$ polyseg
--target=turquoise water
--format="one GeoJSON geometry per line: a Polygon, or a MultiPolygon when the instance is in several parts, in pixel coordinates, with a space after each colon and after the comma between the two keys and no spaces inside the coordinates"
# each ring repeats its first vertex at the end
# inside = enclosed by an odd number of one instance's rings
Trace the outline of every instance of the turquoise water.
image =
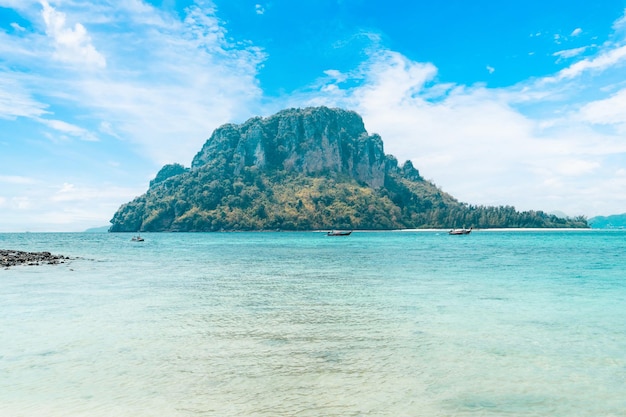
{"type": "Polygon", "coordinates": [[[79,258],[65,264],[15,267],[0,271],[0,416],[222,416],[603,416],[626,416],[626,231],[476,231],[468,236],[449,236],[441,232],[355,232],[349,237],[327,237],[320,233],[145,234],[145,243],[131,242],[128,234],[0,234],[0,248],[50,252],[79,258]]]}

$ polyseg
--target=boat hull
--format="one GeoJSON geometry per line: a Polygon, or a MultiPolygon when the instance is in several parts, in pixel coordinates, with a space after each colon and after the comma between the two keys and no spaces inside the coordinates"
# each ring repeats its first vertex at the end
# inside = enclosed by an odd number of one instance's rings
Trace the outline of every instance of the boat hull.
{"type": "Polygon", "coordinates": [[[448,232],[449,235],[467,235],[471,233],[472,229],[472,228],[468,229],[453,229],[448,232]]]}
{"type": "Polygon", "coordinates": [[[327,236],[348,236],[353,232],[349,231],[329,231],[328,233],[327,231],[327,236]]]}

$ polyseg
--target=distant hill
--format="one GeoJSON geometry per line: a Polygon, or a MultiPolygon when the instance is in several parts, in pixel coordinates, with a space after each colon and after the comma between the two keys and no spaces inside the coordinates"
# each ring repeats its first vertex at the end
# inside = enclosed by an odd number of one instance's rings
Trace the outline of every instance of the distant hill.
{"type": "Polygon", "coordinates": [[[394,156],[385,155],[381,136],[367,133],[361,116],[352,111],[317,107],[285,110],[267,118],[255,117],[240,125],[227,124],[216,129],[192,161],[190,169],[178,164],[168,164],[161,169],[145,194],[121,206],[111,221],[110,232],[165,231],[275,230],[361,229],[375,230],[408,228],[497,227],[588,227],[585,218],[565,219],[539,211],[518,212],[511,206],[491,207],[473,206],[460,202],[423,178],[409,160],[400,166],[394,156]]]}
{"type": "Polygon", "coordinates": [[[601,229],[608,228],[606,229],[626,228],[626,213],[621,214],[606,216],[600,216],[594,217],[588,220],[590,226],[595,229],[601,229]]]}
{"type": "Polygon", "coordinates": [[[100,226],[102,227],[96,227],[87,229],[82,233],[105,233],[109,231],[110,226],[100,226]]]}

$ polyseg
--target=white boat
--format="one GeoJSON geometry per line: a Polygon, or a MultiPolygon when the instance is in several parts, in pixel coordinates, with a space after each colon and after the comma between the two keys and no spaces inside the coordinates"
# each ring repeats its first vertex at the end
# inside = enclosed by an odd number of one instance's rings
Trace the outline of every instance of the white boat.
{"type": "Polygon", "coordinates": [[[335,230],[327,232],[327,236],[348,236],[353,232],[351,231],[342,231],[335,230]]]}
{"type": "Polygon", "coordinates": [[[472,229],[471,227],[468,229],[463,228],[459,229],[453,229],[448,232],[449,235],[466,235],[471,233],[472,229]]]}

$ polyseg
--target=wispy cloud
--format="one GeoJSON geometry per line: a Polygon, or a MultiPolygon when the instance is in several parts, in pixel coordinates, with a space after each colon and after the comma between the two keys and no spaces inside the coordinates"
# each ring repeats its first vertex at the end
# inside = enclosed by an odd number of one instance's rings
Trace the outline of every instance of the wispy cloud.
{"type": "Polygon", "coordinates": [[[552,55],[560,59],[566,59],[575,57],[585,52],[588,48],[587,46],[583,46],[585,47],[574,48],[555,52],[552,55]]]}
{"type": "Polygon", "coordinates": [[[0,118],[7,119],[14,119],[18,117],[28,117],[33,118],[43,116],[46,112],[47,105],[32,98],[28,91],[15,79],[4,79],[0,78],[0,118]]]}
{"type": "Polygon", "coordinates": [[[82,231],[90,227],[103,226],[107,225],[113,214],[121,204],[130,200],[141,193],[142,189],[125,188],[108,184],[93,184],[89,185],[69,183],[47,186],[23,187],[29,183],[16,183],[21,188],[13,196],[0,195],[0,206],[3,210],[3,231],[9,232],[38,231],[82,231]],[[24,218],[29,219],[28,223],[24,223],[24,218]]]}
{"type": "Polygon", "coordinates": [[[41,123],[50,127],[51,128],[64,134],[68,134],[81,140],[97,142],[99,140],[94,134],[87,130],[78,126],[60,120],[46,119],[39,119],[41,123]]]}
{"type": "Polygon", "coordinates": [[[602,71],[626,60],[626,45],[625,45],[603,51],[599,56],[591,59],[586,59],[577,62],[569,67],[562,70],[555,76],[547,79],[549,81],[557,81],[565,79],[572,79],[586,72],[593,71],[602,71]]]}
{"type": "Polygon", "coordinates": [[[12,22],[10,25],[13,29],[17,31],[24,32],[26,29],[21,26],[17,23],[16,22],[12,22]]]}
{"type": "Polygon", "coordinates": [[[614,22],[613,26],[612,26],[614,31],[619,32],[623,31],[626,27],[626,9],[624,9],[624,13],[622,17],[614,22]]]}
{"type": "Polygon", "coordinates": [[[114,196],[120,193],[120,191],[126,193],[129,191],[115,187],[109,187],[101,189],[83,186],[77,186],[72,183],[64,183],[58,187],[54,193],[50,195],[49,200],[52,202],[63,202],[67,201],[82,202],[101,200],[114,196]]]}
{"type": "Polygon", "coordinates": [[[0,175],[0,183],[11,184],[25,185],[29,184],[33,184],[37,182],[35,179],[29,177],[19,176],[14,176],[0,175]]]}
{"type": "Polygon", "coordinates": [[[593,124],[612,125],[617,127],[619,132],[623,134],[626,133],[626,88],[604,99],[592,101],[582,106],[579,113],[582,120],[593,124]]]}

